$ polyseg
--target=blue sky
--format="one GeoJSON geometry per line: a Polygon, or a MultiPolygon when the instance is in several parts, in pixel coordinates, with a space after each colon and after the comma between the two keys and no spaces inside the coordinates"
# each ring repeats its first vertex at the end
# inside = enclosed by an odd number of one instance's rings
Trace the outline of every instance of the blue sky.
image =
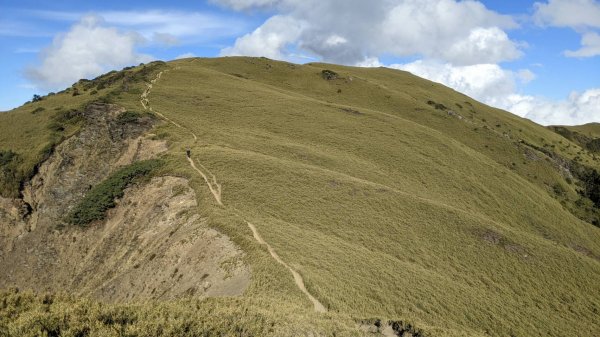
{"type": "Polygon", "coordinates": [[[0,90],[0,111],[17,107],[37,94],[60,90],[81,78],[90,78],[110,70],[155,59],[168,60],[184,56],[212,57],[234,55],[262,56],[301,63],[315,60],[361,66],[383,66],[406,70],[454,88],[487,103],[544,124],[580,124],[600,120],[600,0],[483,1],[429,0],[224,0],[170,2],[150,0],[110,1],[5,1],[0,4],[0,90]]]}

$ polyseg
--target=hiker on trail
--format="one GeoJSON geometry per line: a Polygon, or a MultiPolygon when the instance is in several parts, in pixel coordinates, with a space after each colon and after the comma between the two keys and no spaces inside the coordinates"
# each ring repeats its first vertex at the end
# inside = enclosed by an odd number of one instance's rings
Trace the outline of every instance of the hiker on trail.
{"type": "Polygon", "coordinates": [[[188,148],[186,150],[186,155],[189,159],[191,156],[191,150],[192,149],[188,148]]]}

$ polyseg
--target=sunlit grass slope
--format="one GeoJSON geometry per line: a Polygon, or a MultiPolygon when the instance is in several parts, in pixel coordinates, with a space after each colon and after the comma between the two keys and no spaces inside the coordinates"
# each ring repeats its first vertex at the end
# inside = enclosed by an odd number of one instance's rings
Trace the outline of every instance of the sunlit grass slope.
{"type": "Polygon", "coordinates": [[[68,88],[58,93],[53,92],[43,97],[38,96],[20,107],[0,114],[0,158],[13,157],[8,160],[0,161],[0,196],[9,197],[14,197],[18,196],[21,185],[35,174],[38,166],[52,154],[55,146],[78,131],[81,125],[81,113],[87,104],[93,101],[111,102],[118,97],[125,91],[130,95],[140,95],[142,89],[140,82],[150,80],[146,77],[152,73],[163,62],[154,62],[147,65],[126,68],[119,72],[113,71],[98,77],[93,81],[82,79],[68,88]]]}
{"type": "MultiPolygon", "coordinates": [[[[309,288],[330,310],[358,317],[384,316],[409,319],[422,326],[484,332],[494,335],[592,335],[599,331],[600,287],[600,262],[592,257],[600,255],[600,230],[572,216],[544,187],[544,183],[561,181],[550,165],[526,161],[519,139],[542,147],[565,139],[533,123],[477,103],[461,94],[406,73],[384,69],[361,69],[318,64],[301,66],[261,59],[231,58],[227,59],[193,59],[174,62],[153,89],[150,99],[153,108],[194,131],[200,138],[197,143],[173,127],[174,151],[191,145],[193,156],[211,170],[223,185],[223,202],[237,209],[258,228],[280,255],[305,276],[309,288]],[[339,74],[338,79],[323,79],[322,69],[330,69],[339,74]],[[443,104],[447,110],[436,109],[429,101],[443,104]],[[574,331],[564,331],[565,326],[576,327],[574,331]]],[[[565,149],[563,156],[575,155],[565,149]]]]}
{"type": "MultiPolygon", "coordinates": [[[[222,58],[218,59],[187,59],[171,62],[156,69],[164,71],[149,95],[150,106],[186,129],[165,123],[154,133],[169,140],[169,153],[165,158],[167,170],[190,178],[200,200],[199,210],[213,226],[230,236],[246,253],[252,272],[252,283],[237,305],[270,317],[279,327],[285,313],[293,316],[289,329],[306,326],[305,335],[312,327],[326,335],[344,335],[354,328],[352,321],[368,318],[383,318],[407,321],[433,336],[600,336],[600,229],[581,219],[589,215],[578,208],[580,186],[561,171],[561,161],[574,161],[595,168],[600,166],[592,154],[557,133],[524,119],[484,105],[446,87],[403,72],[384,68],[368,69],[322,64],[297,65],[260,58],[222,58]],[[281,258],[302,275],[309,290],[330,310],[322,316],[311,312],[311,304],[294,285],[291,274],[271,258],[265,248],[254,241],[245,221],[252,222],[281,258]],[[184,154],[189,146],[194,159],[213,173],[223,188],[223,207],[217,205],[201,177],[190,169],[184,154]],[[195,142],[189,130],[199,137],[195,142]]],[[[144,83],[139,83],[112,99],[129,110],[141,110],[139,98],[144,83]]],[[[12,140],[0,135],[0,145],[25,151],[16,134],[12,140]]],[[[230,299],[212,299],[206,312],[220,312],[230,299]]],[[[26,125],[32,114],[15,111],[15,123],[26,125]]],[[[266,332],[260,322],[254,333],[266,332]]]]}
{"type": "Polygon", "coordinates": [[[574,131],[576,131],[588,136],[596,138],[600,137],[600,123],[591,123],[587,124],[578,126],[569,126],[568,128],[574,131]]]}

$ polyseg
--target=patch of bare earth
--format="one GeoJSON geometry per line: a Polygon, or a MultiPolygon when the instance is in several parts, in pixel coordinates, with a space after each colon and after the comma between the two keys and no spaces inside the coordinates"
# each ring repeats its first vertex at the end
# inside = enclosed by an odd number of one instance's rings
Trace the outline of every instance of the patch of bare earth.
{"type": "Polygon", "coordinates": [[[71,231],[71,251],[80,253],[72,254],[72,258],[81,260],[82,267],[75,275],[74,283],[83,285],[79,291],[104,299],[118,301],[142,298],[169,299],[190,296],[230,296],[242,294],[250,280],[249,270],[243,262],[243,253],[225,236],[207,227],[205,221],[196,214],[196,196],[185,179],[173,177],[157,177],[147,184],[129,188],[117,207],[109,212],[107,221],[101,225],[86,231],[71,231]]]}
{"type": "Polygon", "coordinates": [[[481,239],[490,244],[501,247],[507,252],[519,255],[522,258],[526,259],[531,257],[531,254],[527,251],[525,247],[511,241],[503,235],[493,230],[489,229],[477,232],[481,239]]]}
{"type": "Polygon", "coordinates": [[[131,124],[119,124],[116,118],[125,110],[115,106],[96,104],[83,111],[85,126],[79,133],[60,144],[49,159],[41,165],[35,177],[24,186],[22,199],[0,199],[0,271],[0,288],[16,287],[38,291],[62,291],[112,301],[139,299],[166,299],[190,296],[198,297],[240,295],[245,289],[250,279],[249,269],[243,262],[243,253],[225,236],[207,227],[206,222],[198,216],[195,194],[185,179],[174,177],[157,177],[148,182],[128,188],[116,207],[108,212],[106,219],[83,228],[64,223],[65,216],[93,186],[99,183],[120,167],[138,161],[156,157],[167,150],[167,143],[155,140],[148,133],[155,121],[145,118],[131,124]]]}

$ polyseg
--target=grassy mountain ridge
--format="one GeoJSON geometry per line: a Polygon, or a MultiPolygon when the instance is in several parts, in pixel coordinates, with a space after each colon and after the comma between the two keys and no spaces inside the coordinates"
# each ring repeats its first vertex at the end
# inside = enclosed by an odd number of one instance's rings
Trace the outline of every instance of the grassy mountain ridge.
{"type": "MultiPolygon", "coordinates": [[[[409,321],[428,335],[554,336],[599,334],[600,284],[600,230],[592,225],[595,207],[582,191],[586,186],[572,173],[575,163],[596,171],[600,162],[581,145],[532,122],[482,104],[448,88],[404,72],[388,69],[366,69],[324,64],[297,65],[260,58],[223,58],[219,59],[185,59],[157,65],[145,80],[155,79],[148,97],[150,107],[181,127],[166,122],[153,132],[170,142],[165,169],[190,178],[198,198],[200,212],[208,217],[210,225],[228,235],[247,253],[252,272],[252,283],[241,300],[268,316],[261,306],[297,313],[310,311],[310,304],[294,286],[291,275],[269,257],[262,246],[255,243],[244,222],[251,221],[283,260],[302,275],[309,291],[325,305],[329,312],[294,324],[310,330],[333,318],[340,319],[348,334],[348,322],[372,317],[409,321]],[[191,149],[191,156],[213,174],[222,188],[223,207],[216,204],[204,180],[191,170],[185,158],[185,148],[191,149]]],[[[133,81],[110,100],[130,111],[142,110],[139,100],[146,83],[133,81]]],[[[22,154],[27,148],[13,145],[25,143],[26,136],[13,135],[12,143],[1,137],[0,146],[22,154]]],[[[22,118],[23,128],[31,116],[24,106],[0,118],[22,118]]]]}

